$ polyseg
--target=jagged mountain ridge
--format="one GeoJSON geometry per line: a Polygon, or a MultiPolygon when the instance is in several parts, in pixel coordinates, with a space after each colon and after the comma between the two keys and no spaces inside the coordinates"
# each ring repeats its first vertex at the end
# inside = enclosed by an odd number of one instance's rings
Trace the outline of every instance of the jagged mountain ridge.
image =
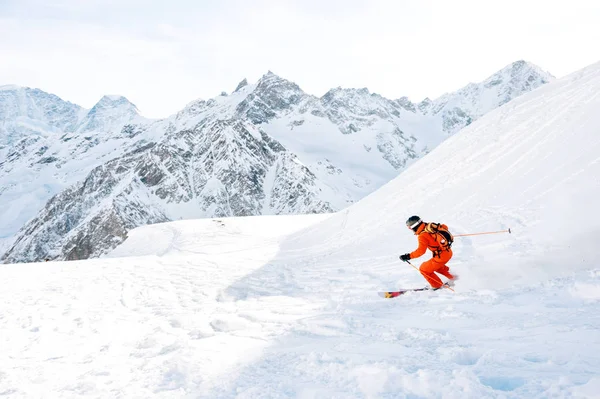
{"type": "Polygon", "coordinates": [[[89,110],[64,101],[58,97],[39,90],[16,86],[0,86],[0,205],[0,237],[10,237],[38,212],[51,197],[84,178],[95,167],[137,146],[133,137],[146,129],[145,125],[153,122],[137,114],[137,108],[122,96],[105,96],[89,110]]]}
{"type": "Polygon", "coordinates": [[[150,143],[94,169],[85,180],[53,197],[39,215],[30,222],[5,256],[6,261],[15,262],[21,259],[63,258],[69,260],[98,256],[125,240],[127,231],[138,226],[182,218],[177,205],[196,208],[197,218],[207,213],[219,217],[233,214],[241,216],[265,213],[320,213],[333,211],[329,204],[319,199],[322,186],[308,169],[297,162],[297,158],[252,125],[239,120],[204,122],[194,129],[168,133],[160,143],[150,143]],[[198,141],[197,136],[205,136],[206,140],[198,141]],[[238,168],[240,162],[249,168],[238,168]]]}
{"type": "Polygon", "coordinates": [[[57,96],[40,90],[11,85],[0,86],[0,155],[3,155],[0,161],[6,159],[6,154],[12,145],[18,145],[19,141],[25,139],[30,141],[37,136],[47,137],[57,132],[68,132],[76,129],[85,112],[82,107],[63,100],[57,96]]]}
{"type": "Polygon", "coordinates": [[[534,65],[523,61],[517,61],[494,74],[479,84],[471,83],[456,92],[444,95],[434,101],[425,100],[418,107],[425,113],[442,114],[442,125],[445,132],[453,133],[469,124],[491,110],[500,106],[519,96],[536,88],[554,79],[555,78],[534,65]]]}
{"type": "Polygon", "coordinates": [[[135,121],[139,115],[137,108],[123,96],[104,95],[95,106],[89,110],[64,100],[53,94],[47,93],[39,89],[12,85],[0,86],[0,136],[0,146],[6,146],[28,136],[39,134],[50,136],[57,133],[82,132],[95,130],[101,132],[103,127],[113,128],[114,123],[121,120],[128,122],[135,121]],[[108,118],[110,123],[97,124],[102,120],[108,118]]]}
{"type": "MultiPolygon", "coordinates": [[[[20,153],[21,160],[0,163],[0,180],[5,187],[6,175],[21,178],[15,171],[15,165],[28,167],[32,187],[43,186],[41,176],[59,176],[55,195],[71,184],[77,184],[58,195],[19,234],[5,257],[11,261],[36,260],[46,257],[71,259],[97,255],[122,241],[126,230],[138,225],[182,218],[274,213],[326,212],[340,209],[370,193],[394,177],[409,163],[426,153],[450,134],[480,116],[483,107],[469,97],[493,90],[514,95],[530,90],[553,78],[526,63],[517,62],[507,67],[476,87],[489,85],[477,90],[471,85],[435,101],[415,104],[405,98],[390,100],[364,89],[333,89],[320,98],[304,93],[299,86],[269,72],[253,85],[243,80],[230,95],[224,94],[208,101],[196,100],[172,117],[159,121],[151,121],[140,117],[133,105],[119,97],[104,97],[83,124],[80,120],[71,131],[48,133],[47,144],[26,136],[12,146],[13,153],[20,153]],[[227,167],[212,169],[197,166],[208,162],[200,148],[215,150],[210,143],[220,137],[219,127],[224,124],[230,128],[229,133],[238,144],[220,157],[227,167]],[[143,161],[157,170],[165,169],[163,163],[195,152],[196,165],[174,160],[165,180],[160,178],[149,190],[147,183],[131,179],[134,175],[141,179],[139,163],[143,161]],[[118,164],[121,171],[113,176],[124,184],[115,184],[106,194],[93,194],[78,187],[100,170],[114,170],[118,164]],[[90,206],[71,211],[78,215],[66,232],[57,216],[69,213],[68,201],[84,202],[90,206]],[[152,154],[159,148],[168,148],[169,157],[157,163],[139,154],[152,154]],[[231,207],[231,193],[227,192],[237,180],[244,182],[242,191],[233,193],[236,205],[231,207]],[[265,145],[278,157],[248,155],[265,145]],[[140,206],[148,210],[143,216],[127,217],[127,213],[140,206]],[[122,117],[93,119],[101,110],[112,116],[115,108],[122,117]],[[90,196],[106,206],[95,209],[81,195],[90,196]],[[459,103],[467,105],[460,109],[458,123],[447,124],[448,114],[455,118],[459,103]],[[113,238],[99,227],[102,223],[112,226],[113,238]],[[249,134],[264,144],[258,145],[242,138],[249,134]],[[45,244],[41,247],[33,245],[33,237],[45,244]],[[191,175],[195,184],[173,183],[189,180],[191,175]],[[189,173],[177,172],[177,168],[190,169],[189,173]],[[96,126],[105,130],[104,134],[97,134],[96,126]],[[83,251],[72,251],[76,247],[87,248],[83,251]],[[277,183],[280,175],[287,177],[277,183]],[[523,73],[512,73],[517,68],[523,73]]],[[[8,202],[14,210],[18,197],[0,192],[0,202],[8,202]]],[[[488,103],[490,110],[505,101],[505,97],[488,103]]],[[[48,191],[36,198],[52,197],[48,191]]]]}

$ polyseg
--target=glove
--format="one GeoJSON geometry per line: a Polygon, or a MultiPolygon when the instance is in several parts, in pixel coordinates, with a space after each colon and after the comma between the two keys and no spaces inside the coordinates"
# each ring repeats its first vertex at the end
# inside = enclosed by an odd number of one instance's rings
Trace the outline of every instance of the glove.
{"type": "Polygon", "coordinates": [[[409,253],[401,255],[400,256],[399,258],[403,261],[406,262],[411,259],[409,253]]]}

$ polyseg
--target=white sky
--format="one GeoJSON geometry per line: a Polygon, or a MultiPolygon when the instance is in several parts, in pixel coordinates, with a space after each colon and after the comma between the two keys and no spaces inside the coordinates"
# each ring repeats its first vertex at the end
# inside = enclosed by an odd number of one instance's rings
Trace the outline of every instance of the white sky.
{"type": "Polygon", "coordinates": [[[479,81],[513,61],[525,59],[560,77],[600,60],[600,2],[596,0],[508,0],[494,2],[477,0],[318,0],[177,0],[163,1],[141,0],[0,0],[0,84],[16,84],[33,87],[57,94],[64,99],[89,108],[105,94],[126,95],[147,117],[165,117],[177,111],[193,99],[214,97],[222,91],[231,92],[244,77],[253,82],[269,70],[296,83],[308,93],[320,96],[333,87],[364,87],[390,98],[406,96],[415,101],[453,91],[472,81],[479,81]]]}

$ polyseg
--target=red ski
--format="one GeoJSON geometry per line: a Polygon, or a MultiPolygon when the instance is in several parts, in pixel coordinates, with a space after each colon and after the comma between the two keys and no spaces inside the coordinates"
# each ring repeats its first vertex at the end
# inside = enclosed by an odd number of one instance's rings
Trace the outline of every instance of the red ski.
{"type": "Polygon", "coordinates": [[[407,289],[402,289],[397,291],[379,292],[378,291],[378,295],[384,298],[394,298],[399,296],[407,292],[420,291],[428,291],[432,289],[428,287],[423,287],[425,288],[407,289]]]}
{"type": "MultiPolygon", "coordinates": [[[[403,289],[396,291],[382,292],[378,292],[378,295],[385,298],[394,298],[399,296],[407,292],[420,291],[436,291],[440,288],[434,289],[430,287],[423,287],[425,288],[407,289],[403,289]]],[[[451,288],[454,284],[449,284],[447,281],[441,288],[447,288],[451,290],[451,291],[455,291],[451,288]]]]}

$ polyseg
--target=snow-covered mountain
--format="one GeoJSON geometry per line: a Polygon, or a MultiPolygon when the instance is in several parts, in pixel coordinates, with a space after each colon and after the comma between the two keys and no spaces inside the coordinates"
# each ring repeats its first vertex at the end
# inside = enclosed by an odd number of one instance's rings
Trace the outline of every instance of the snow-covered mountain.
{"type": "Polygon", "coordinates": [[[182,130],[166,134],[161,141],[148,144],[96,168],[81,182],[53,197],[38,216],[28,223],[6,255],[8,262],[24,259],[83,259],[97,256],[113,248],[125,239],[128,230],[142,225],[208,215],[222,216],[291,213],[321,213],[333,211],[331,206],[320,199],[322,190],[327,190],[297,158],[252,125],[239,120],[221,120],[200,124],[191,130],[182,130]]]}
{"type": "Polygon", "coordinates": [[[504,104],[517,97],[553,80],[553,77],[534,65],[523,61],[518,61],[502,69],[479,84],[472,83],[454,93],[444,95],[434,101],[427,99],[417,105],[418,109],[425,114],[433,114],[441,116],[441,125],[444,132],[453,133],[468,125],[486,113],[504,104]]]}
{"type": "MultiPolygon", "coordinates": [[[[600,388],[600,272],[597,239],[600,227],[597,199],[600,194],[600,62],[531,92],[485,115],[438,146],[377,191],[340,212],[320,215],[266,216],[174,221],[135,228],[124,243],[102,258],[82,261],[21,264],[0,266],[2,316],[0,320],[0,393],[12,398],[52,397],[253,399],[258,398],[561,398],[596,399],[600,388]],[[424,277],[397,257],[415,248],[418,240],[402,223],[414,213],[427,220],[446,222],[455,235],[511,229],[512,233],[456,237],[450,269],[460,277],[453,290],[415,292],[393,299],[379,298],[376,291],[427,286],[424,277]]],[[[427,255],[411,261],[416,267],[431,257],[427,255]]]]}
{"type": "Polygon", "coordinates": [[[31,139],[38,135],[45,136],[53,132],[70,132],[76,130],[86,111],[79,106],[63,100],[56,96],[40,90],[11,85],[0,86],[0,148],[4,148],[25,138],[31,139]]]}
{"type": "Polygon", "coordinates": [[[0,154],[5,161],[0,163],[1,236],[11,245],[3,259],[11,262],[49,258],[71,259],[97,255],[122,241],[130,228],[158,221],[204,217],[327,212],[341,209],[369,194],[393,178],[408,165],[464,126],[512,98],[550,81],[552,76],[521,60],[512,64],[480,84],[473,84],[437,100],[414,104],[406,99],[390,100],[364,89],[333,89],[320,98],[304,93],[299,86],[270,72],[251,85],[242,80],[234,92],[211,99],[194,101],[172,117],[157,122],[142,118],[133,104],[120,96],[105,96],[91,110],[84,110],[38,90],[10,86],[3,89],[7,99],[3,107],[10,131],[0,154]],[[24,111],[31,118],[41,114],[39,134],[30,134],[26,129],[31,123],[22,123],[24,111]],[[48,109],[61,109],[60,115],[46,116],[48,109]],[[112,182],[104,185],[86,184],[98,180],[112,182]],[[147,172],[154,177],[143,180],[147,172]]]}
{"type": "Polygon", "coordinates": [[[152,122],[137,115],[136,107],[123,97],[105,96],[90,110],[65,102],[56,96],[45,93],[40,90],[14,86],[1,86],[0,94],[0,238],[12,237],[23,225],[40,211],[51,197],[85,178],[93,168],[140,145],[133,137],[145,130],[145,123],[152,122]]]}

